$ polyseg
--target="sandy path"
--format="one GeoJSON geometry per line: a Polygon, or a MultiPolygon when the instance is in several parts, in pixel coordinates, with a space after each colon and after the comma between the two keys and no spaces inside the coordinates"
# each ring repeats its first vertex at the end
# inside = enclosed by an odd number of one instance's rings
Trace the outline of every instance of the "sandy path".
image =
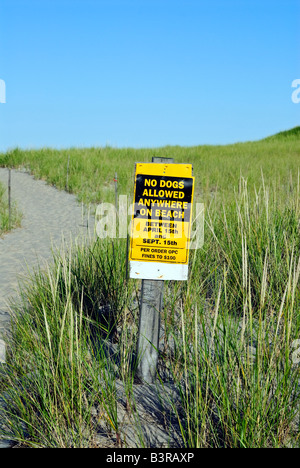
{"type": "MultiPolygon", "coordinates": [[[[22,227],[13,231],[9,234],[0,239],[0,362],[5,361],[5,347],[3,339],[9,329],[10,321],[8,302],[8,298],[16,294],[19,279],[36,265],[52,259],[52,248],[60,248],[64,238],[67,245],[71,239],[80,236],[86,237],[94,228],[94,220],[85,213],[81,204],[77,202],[76,197],[65,192],[58,190],[42,181],[36,180],[28,174],[20,171],[12,171],[12,198],[16,201],[18,208],[23,213],[22,227]],[[89,232],[86,226],[89,220],[89,232]]],[[[8,176],[8,170],[0,168],[0,182],[7,186],[8,176]]]]}

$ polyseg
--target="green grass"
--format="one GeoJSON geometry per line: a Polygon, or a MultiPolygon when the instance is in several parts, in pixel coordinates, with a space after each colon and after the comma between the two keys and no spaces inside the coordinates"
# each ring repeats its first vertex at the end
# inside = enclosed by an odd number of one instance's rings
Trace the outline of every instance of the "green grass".
{"type": "MultiPolygon", "coordinates": [[[[295,359],[295,340],[300,339],[300,175],[300,141],[298,128],[261,141],[220,147],[142,149],[138,150],[105,148],[62,151],[49,150],[31,151],[16,150],[0,156],[1,164],[30,167],[34,174],[61,188],[65,188],[67,159],[70,153],[69,189],[86,202],[114,201],[113,178],[116,170],[120,181],[119,193],[132,195],[134,162],[149,161],[153,155],[174,157],[175,161],[193,163],[197,186],[197,200],[205,203],[205,242],[203,248],[191,252],[189,282],[166,282],[162,319],[165,334],[158,365],[163,385],[171,382],[179,391],[179,404],[174,402],[174,416],[181,431],[182,447],[239,447],[299,447],[299,429],[296,416],[299,411],[299,390],[300,366],[295,359]]],[[[4,436],[31,447],[94,447],[94,435],[103,424],[119,446],[126,446],[126,440],[122,440],[122,423],[115,395],[117,379],[123,381],[130,406],[134,407],[133,389],[138,320],[139,282],[126,278],[126,240],[98,240],[90,245],[75,245],[71,252],[55,255],[53,264],[46,270],[38,269],[21,289],[21,301],[16,305],[8,351],[8,365],[1,381],[2,393],[6,401],[4,436]],[[107,341],[115,343],[118,366],[104,351],[107,341]],[[101,409],[96,422],[91,412],[96,406],[101,409]]],[[[141,435],[141,446],[146,444],[141,435]]]]}
{"type": "Polygon", "coordinates": [[[300,150],[299,127],[287,133],[288,137],[282,138],[281,134],[265,140],[225,146],[169,147],[150,149],[119,149],[110,147],[57,150],[48,148],[24,151],[19,149],[15,149],[4,154],[0,154],[0,166],[28,167],[37,178],[44,179],[61,189],[65,189],[67,184],[67,170],[69,157],[68,191],[78,194],[78,198],[86,203],[114,202],[114,174],[118,174],[118,188],[119,194],[132,194],[133,186],[134,164],[138,162],[144,162],[151,161],[152,156],[163,157],[173,157],[176,163],[192,163],[196,180],[196,196],[207,205],[216,195],[221,204],[230,200],[234,200],[234,191],[239,189],[240,174],[247,179],[249,191],[253,193],[256,185],[260,185],[262,171],[266,185],[276,188],[282,195],[291,188],[291,179],[296,183],[300,150]]]}

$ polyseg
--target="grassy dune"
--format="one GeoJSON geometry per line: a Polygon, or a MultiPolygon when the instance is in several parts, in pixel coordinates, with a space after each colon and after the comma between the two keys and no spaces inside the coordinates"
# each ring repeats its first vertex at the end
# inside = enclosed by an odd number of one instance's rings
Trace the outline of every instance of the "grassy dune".
{"type": "MultiPolygon", "coordinates": [[[[0,165],[31,168],[34,175],[65,189],[68,155],[70,155],[69,189],[86,202],[114,201],[113,173],[118,172],[120,194],[132,194],[134,162],[151,160],[152,156],[174,157],[175,161],[192,163],[196,180],[196,200],[205,203],[205,242],[203,248],[191,252],[189,282],[166,282],[163,315],[164,341],[159,360],[161,384],[171,383],[178,391],[180,402],[173,406],[182,441],[182,447],[299,447],[300,313],[300,224],[300,134],[297,128],[260,141],[227,146],[171,147],[141,150],[105,148],[26,151],[16,150],[0,155],[0,165]]],[[[90,246],[75,246],[71,254],[59,254],[47,271],[37,271],[22,289],[22,302],[17,305],[9,351],[9,363],[1,383],[6,403],[4,435],[31,447],[68,447],[95,446],[95,435],[103,423],[117,446],[126,446],[126,440],[122,438],[122,422],[115,394],[116,381],[122,380],[127,391],[128,405],[134,409],[133,386],[135,371],[132,361],[136,346],[138,315],[139,282],[126,279],[126,242],[121,240],[98,241],[90,246]],[[117,367],[98,343],[113,342],[118,362],[117,367]],[[91,408],[102,408],[96,420],[91,408]]]]}
{"type": "Polygon", "coordinates": [[[299,128],[257,142],[241,143],[227,146],[169,147],[154,149],[120,149],[108,147],[59,150],[46,148],[39,150],[33,150],[23,151],[19,149],[15,149],[5,154],[0,154],[0,166],[28,167],[37,178],[44,179],[61,189],[65,189],[67,181],[68,158],[70,157],[69,167],[68,188],[71,192],[78,194],[79,199],[87,203],[95,203],[103,201],[113,202],[114,198],[114,186],[113,179],[116,171],[118,175],[120,194],[132,194],[134,163],[151,161],[152,156],[165,157],[173,157],[176,163],[192,163],[197,186],[196,192],[203,202],[209,202],[213,194],[217,194],[221,202],[225,204],[234,199],[234,190],[238,190],[241,175],[247,179],[249,190],[253,193],[255,186],[260,186],[262,172],[266,184],[285,196],[285,191],[289,191],[291,184],[297,183],[297,172],[299,168],[300,141],[299,134],[299,128]]]}

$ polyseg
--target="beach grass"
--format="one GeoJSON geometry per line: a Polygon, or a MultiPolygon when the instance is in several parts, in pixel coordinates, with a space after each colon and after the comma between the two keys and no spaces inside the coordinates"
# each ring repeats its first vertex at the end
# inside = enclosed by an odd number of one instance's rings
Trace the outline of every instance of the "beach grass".
{"type": "MultiPolygon", "coordinates": [[[[138,161],[151,161],[152,156],[174,157],[175,162],[192,163],[196,180],[196,200],[205,204],[205,243],[200,249],[191,251],[189,280],[185,282],[165,282],[164,308],[161,312],[162,330],[157,382],[162,393],[164,386],[171,385],[177,390],[177,400],[170,400],[182,448],[218,447],[239,448],[299,447],[300,311],[300,141],[299,128],[261,141],[218,147],[139,149],[93,148],[89,149],[13,151],[0,155],[0,164],[29,168],[37,176],[65,190],[68,154],[70,156],[68,188],[86,203],[114,202],[113,174],[118,173],[119,193],[132,196],[134,164],[138,161]]],[[[128,407],[134,407],[134,395],[140,282],[126,277],[127,239],[97,239],[90,244],[74,244],[70,251],[56,254],[48,269],[37,269],[22,286],[19,302],[13,304],[12,332],[8,347],[8,362],[0,383],[2,397],[5,401],[3,437],[28,447],[94,447],[99,427],[105,427],[114,447],[126,447],[116,389],[118,382],[122,382],[127,393],[128,407]]],[[[147,446],[147,441],[140,432],[140,446],[147,446]]],[[[140,416],[136,414],[136,426],[138,431],[140,416]]],[[[167,420],[165,430],[172,430],[167,420]]]]}

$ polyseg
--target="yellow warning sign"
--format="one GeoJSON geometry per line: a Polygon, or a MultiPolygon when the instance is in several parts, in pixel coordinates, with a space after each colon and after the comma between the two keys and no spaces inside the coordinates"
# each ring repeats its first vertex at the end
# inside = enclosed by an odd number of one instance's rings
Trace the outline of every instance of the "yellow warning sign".
{"type": "Polygon", "coordinates": [[[148,163],[136,163],[133,218],[131,228],[130,261],[167,263],[174,264],[188,264],[194,185],[194,178],[192,174],[192,165],[178,164],[148,163]]]}

